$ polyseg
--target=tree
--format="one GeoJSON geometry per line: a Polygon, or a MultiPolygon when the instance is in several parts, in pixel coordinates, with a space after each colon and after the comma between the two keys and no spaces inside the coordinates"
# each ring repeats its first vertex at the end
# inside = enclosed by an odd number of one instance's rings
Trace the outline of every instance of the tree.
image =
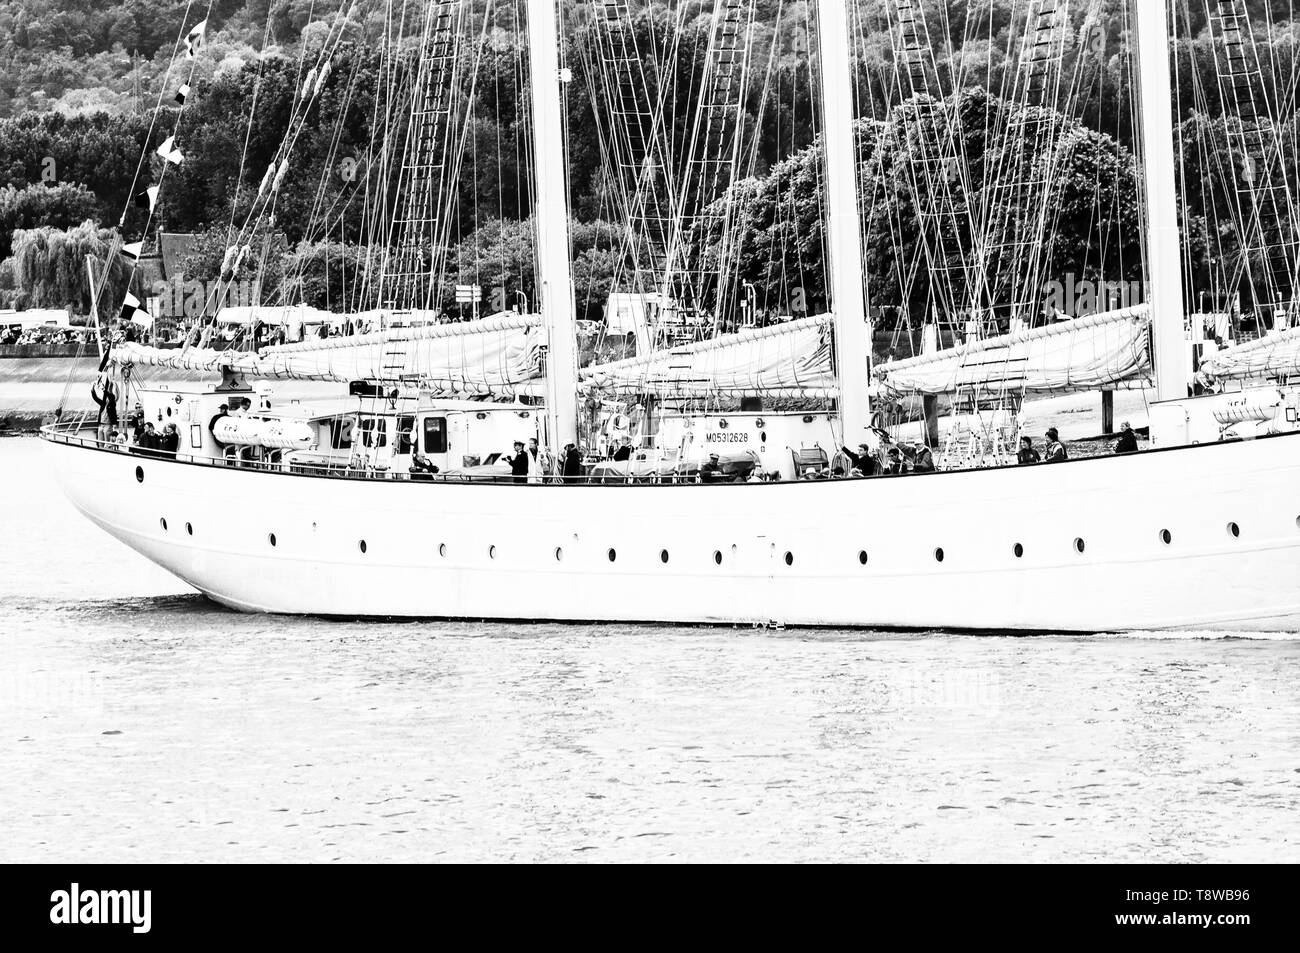
{"type": "Polygon", "coordinates": [[[98,205],[95,194],[79,184],[60,183],[52,186],[33,184],[20,189],[9,185],[0,188],[0,261],[6,258],[12,253],[12,233],[17,229],[28,229],[40,226],[66,228],[95,217],[98,205]]]}
{"type": "MultiPolygon", "coordinates": [[[[89,221],[67,231],[50,227],[19,230],[14,233],[13,258],[14,278],[19,294],[26,296],[27,306],[37,308],[72,308],[75,314],[87,315],[91,313],[91,292],[86,264],[88,255],[95,260],[96,275],[104,282],[99,301],[100,321],[112,318],[123,303],[128,286],[132,283],[133,269],[127,260],[116,252],[118,235],[113,231],[99,228],[89,221]]],[[[133,290],[138,298],[143,296],[137,279],[133,290]]]]}

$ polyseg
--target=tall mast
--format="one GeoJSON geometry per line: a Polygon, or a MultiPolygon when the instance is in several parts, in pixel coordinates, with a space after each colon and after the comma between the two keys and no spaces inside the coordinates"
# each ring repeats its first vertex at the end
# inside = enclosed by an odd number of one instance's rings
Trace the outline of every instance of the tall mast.
{"type": "Polygon", "coordinates": [[[1136,19],[1144,175],[1147,219],[1148,301],[1150,305],[1157,401],[1186,398],[1188,377],[1176,181],[1176,170],[1173,143],[1173,98],[1170,74],[1169,25],[1166,0],[1132,0],[1136,19]]]}
{"type": "Polygon", "coordinates": [[[866,439],[870,421],[870,404],[868,395],[871,334],[863,288],[863,262],[858,199],[856,150],[853,120],[853,88],[850,61],[851,27],[845,0],[820,0],[818,12],[822,80],[821,84],[827,201],[827,287],[834,318],[834,348],[839,397],[838,407],[845,443],[853,445],[866,439]]]}
{"type": "Polygon", "coordinates": [[[551,444],[558,449],[568,442],[577,443],[577,373],[576,328],[570,256],[567,185],[560,88],[563,81],[559,65],[556,0],[536,0],[527,4],[530,57],[537,245],[536,259],[539,282],[539,301],[548,341],[545,396],[551,444]]]}

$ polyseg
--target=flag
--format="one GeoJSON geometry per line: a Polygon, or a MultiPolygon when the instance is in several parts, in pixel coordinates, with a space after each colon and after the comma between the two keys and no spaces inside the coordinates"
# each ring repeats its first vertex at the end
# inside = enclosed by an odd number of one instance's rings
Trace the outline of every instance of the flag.
{"type": "Polygon", "coordinates": [[[121,253],[133,261],[138,262],[142,254],[143,242],[139,241],[134,243],[124,244],[121,249],[121,253]]]}
{"type": "Polygon", "coordinates": [[[136,206],[147,209],[152,213],[156,205],[157,198],[159,191],[159,187],[155,185],[136,195],[136,206]]]}
{"type": "Polygon", "coordinates": [[[127,292],[124,299],[120,314],[120,319],[123,323],[130,322],[147,325],[152,323],[152,317],[140,308],[140,302],[132,293],[127,292]]]}
{"type": "Polygon", "coordinates": [[[206,19],[191,30],[187,36],[185,41],[186,47],[186,55],[188,59],[193,59],[197,51],[202,47],[205,35],[206,27],[206,19]]]}
{"type": "Polygon", "coordinates": [[[175,101],[180,105],[184,105],[191,91],[191,87],[187,84],[182,84],[177,92],[175,96],[175,101]]]}
{"type": "Polygon", "coordinates": [[[168,162],[174,165],[179,165],[183,160],[183,155],[179,149],[174,144],[174,136],[169,136],[160,146],[155,153],[168,162]]]}

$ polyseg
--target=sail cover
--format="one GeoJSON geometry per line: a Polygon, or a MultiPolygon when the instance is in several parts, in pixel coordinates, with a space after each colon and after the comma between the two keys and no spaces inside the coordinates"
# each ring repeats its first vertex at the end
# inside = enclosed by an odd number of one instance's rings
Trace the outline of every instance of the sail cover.
{"type": "Polygon", "coordinates": [[[884,363],[875,370],[885,388],[899,394],[914,393],[937,394],[972,388],[994,391],[1049,392],[1092,389],[1134,383],[1149,377],[1148,305],[1143,305],[1081,317],[1040,328],[1019,331],[912,358],[884,363]]]}
{"type": "Polygon", "coordinates": [[[1290,328],[1260,338],[1233,346],[1206,357],[1201,366],[1205,373],[1216,379],[1266,378],[1292,374],[1300,374],[1300,328],[1290,328]]]}
{"type": "Polygon", "coordinates": [[[115,345],[110,360],[120,365],[129,364],[210,373],[228,369],[250,377],[338,382],[343,383],[362,380],[408,380],[448,392],[480,394],[510,390],[541,375],[541,319],[532,315],[503,315],[479,320],[340,337],[266,348],[259,353],[211,350],[199,348],[160,349],[132,343],[115,345]]]}
{"type": "Polygon", "coordinates": [[[667,350],[583,369],[582,382],[607,394],[653,394],[666,397],[701,396],[714,394],[749,395],[780,393],[802,394],[831,392],[834,386],[831,363],[831,319],[829,315],[819,315],[763,328],[746,330],[667,350]]]}

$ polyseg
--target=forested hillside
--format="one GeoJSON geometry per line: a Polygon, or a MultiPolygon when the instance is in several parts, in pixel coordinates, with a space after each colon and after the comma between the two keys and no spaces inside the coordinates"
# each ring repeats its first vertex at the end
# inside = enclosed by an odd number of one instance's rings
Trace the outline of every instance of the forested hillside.
{"type": "MultiPolygon", "coordinates": [[[[373,0],[214,0],[209,4],[177,0],[18,0],[0,5],[0,191],[0,232],[8,233],[42,223],[64,229],[89,208],[98,224],[112,228],[125,212],[124,234],[138,239],[144,214],[131,206],[131,187],[144,154],[146,176],[161,163],[150,154],[177,117],[171,95],[192,64],[166,75],[184,31],[208,13],[208,41],[193,64],[195,87],[177,135],[187,158],[169,179],[152,224],[167,231],[204,232],[240,219],[284,136],[307,57],[339,37],[330,76],[294,144],[292,172],[279,196],[274,223],[285,246],[342,243],[337,260],[360,238],[357,222],[340,219],[325,237],[313,231],[318,209],[347,191],[339,160],[363,155],[374,137],[385,3],[373,0]]],[[[746,136],[753,145],[741,184],[739,267],[765,293],[795,270],[815,297],[820,285],[815,161],[807,151],[815,140],[814,76],[807,0],[758,0],[754,46],[756,82],[745,106],[746,136]]],[[[1056,239],[1061,265],[1080,272],[1136,268],[1136,217],[1127,0],[1081,0],[1070,5],[1072,37],[1063,70],[1072,83],[1062,119],[1069,128],[1063,229],[1056,239]]],[[[492,15],[478,65],[452,261],[511,260],[510,277],[526,286],[525,254],[501,248],[523,239],[512,225],[530,216],[521,81],[526,72],[522,0],[471,0],[475,16],[492,15]]],[[[1178,30],[1176,86],[1189,158],[1186,214],[1189,234],[1221,237],[1232,198],[1213,177],[1204,145],[1224,142],[1232,123],[1224,114],[1204,0],[1175,0],[1178,30]]],[[[619,265],[609,248],[611,208],[595,102],[600,98],[581,67],[592,4],[575,0],[565,5],[566,58],[575,71],[567,96],[570,179],[575,217],[591,225],[580,253],[590,301],[608,288],[619,265]]],[[[1007,86],[1012,0],[925,0],[942,94],[960,90],[964,102],[984,103],[1007,86]]],[[[906,158],[898,138],[877,141],[874,125],[899,107],[889,30],[896,19],[893,0],[859,0],[858,112],[864,117],[862,154],[891,170],[906,158]]],[[[665,78],[683,141],[702,68],[712,1],[654,2],[633,4],[641,47],[650,50],[668,29],[681,38],[665,78]]],[[[1248,0],[1263,58],[1261,84],[1295,143],[1296,48],[1300,46],[1300,26],[1289,19],[1294,0],[1248,0]]],[[[867,260],[881,298],[911,247],[874,245],[867,260]]],[[[976,153],[983,149],[984,117],[964,106],[962,134],[976,153]]],[[[904,223],[916,212],[900,192],[871,212],[904,223]]],[[[1212,258],[1209,239],[1191,255],[1198,268],[1212,258]]],[[[923,282],[905,294],[925,295],[923,282]]],[[[1286,174],[1295,177],[1294,150],[1286,174]]]]}

